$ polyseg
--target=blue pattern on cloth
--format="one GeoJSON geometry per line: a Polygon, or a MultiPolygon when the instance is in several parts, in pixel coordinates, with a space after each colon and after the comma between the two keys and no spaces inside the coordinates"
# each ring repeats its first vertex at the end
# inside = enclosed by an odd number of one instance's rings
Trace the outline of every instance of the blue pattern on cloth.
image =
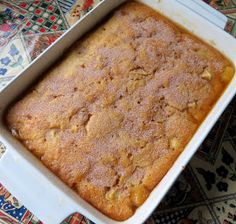
{"type": "Polygon", "coordinates": [[[61,7],[62,12],[65,14],[68,12],[76,1],[77,0],[58,0],[58,2],[61,7]]]}
{"type": "Polygon", "coordinates": [[[27,211],[27,209],[23,206],[22,206],[18,208],[17,208],[9,202],[5,201],[4,195],[0,195],[0,208],[5,212],[16,219],[20,221],[24,215],[27,211]]]}

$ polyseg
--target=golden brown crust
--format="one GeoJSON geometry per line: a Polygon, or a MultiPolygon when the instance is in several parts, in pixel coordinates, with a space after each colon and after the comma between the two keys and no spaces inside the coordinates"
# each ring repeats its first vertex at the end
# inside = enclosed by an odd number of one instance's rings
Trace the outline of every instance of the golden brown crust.
{"type": "Polygon", "coordinates": [[[105,214],[116,220],[124,220],[133,215],[135,209],[141,205],[170,168],[231,79],[234,71],[229,61],[214,49],[171,23],[151,9],[139,3],[131,2],[123,5],[112,15],[110,19],[81,41],[75,44],[63,60],[50,70],[47,75],[33,90],[11,107],[7,116],[7,120],[9,127],[18,138],[49,168],[82,197],[105,214]]]}

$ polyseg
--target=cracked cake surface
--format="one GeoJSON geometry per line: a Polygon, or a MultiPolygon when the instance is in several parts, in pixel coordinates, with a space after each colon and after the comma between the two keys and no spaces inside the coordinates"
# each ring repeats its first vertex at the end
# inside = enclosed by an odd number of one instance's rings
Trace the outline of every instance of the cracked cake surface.
{"type": "Polygon", "coordinates": [[[124,220],[133,215],[135,211],[146,199],[152,190],[160,181],[173,164],[223,91],[233,76],[234,69],[229,61],[222,54],[160,15],[152,9],[140,3],[131,1],[121,6],[104,22],[97,28],[75,43],[63,58],[46,73],[43,79],[11,106],[7,114],[7,123],[13,134],[55,174],[83,198],[109,217],[118,220],[124,220]]]}

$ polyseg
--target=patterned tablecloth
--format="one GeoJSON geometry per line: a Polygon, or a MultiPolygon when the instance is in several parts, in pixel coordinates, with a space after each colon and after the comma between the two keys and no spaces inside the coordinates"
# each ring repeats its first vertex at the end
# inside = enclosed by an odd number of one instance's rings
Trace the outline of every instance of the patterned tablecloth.
{"type": "MultiPolygon", "coordinates": [[[[236,223],[236,97],[219,120],[188,166],[178,179],[161,204],[152,215],[145,224],[213,224],[217,223],[226,224],[231,224],[236,223]]],[[[97,4],[99,0],[20,0],[9,0],[7,1],[0,1],[0,89],[42,52],[79,18],[84,15],[97,4]]],[[[42,224],[39,220],[0,184],[0,223],[23,224],[42,224]]],[[[236,0],[204,0],[208,3],[228,16],[229,20],[225,30],[236,37],[236,0]]],[[[63,224],[80,224],[93,223],[79,214],[75,214],[63,221],[63,224]]],[[[0,142],[0,155],[6,149],[0,142]]]]}

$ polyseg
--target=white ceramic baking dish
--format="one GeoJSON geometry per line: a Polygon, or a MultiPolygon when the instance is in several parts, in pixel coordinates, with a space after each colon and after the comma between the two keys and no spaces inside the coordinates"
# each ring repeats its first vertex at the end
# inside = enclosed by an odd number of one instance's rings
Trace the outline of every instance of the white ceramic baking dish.
{"type": "MultiPolygon", "coordinates": [[[[102,18],[115,7],[125,0],[106,0],[100,4],[84,18],[76,24],[35,61],[30,65],[9,84],[0,94],[0,114],[1,118],[0,127],[0,140],[6,147],[6,151],[0,159],[0,182],[28,208],[40,219],[46,224],[58,224],[68,216],[75,212],[79,212],[98,224],[139,224],[144,222],[160,202],[172,184],[196,151],[215,123],[228,104],[236,93],[236,75],[233,79],[223,94],[205,120],[199,128],[190,142],[169,171],[152,192],[146,201],[136,212],[131,218],[123,222],[118,222],[110,219],[78,196],[46,168],[26,149],[13,137],[4,125],[3,118],[3,113],[6,107],[28,87],[37,78],[76,40],[89,30],[102,18]]],[[[232,61],[236,66],[236,40],[222,30],[181,4],[175,0],[139,0],[152,7],[201,38],[218,49],[232,61]]]]}

